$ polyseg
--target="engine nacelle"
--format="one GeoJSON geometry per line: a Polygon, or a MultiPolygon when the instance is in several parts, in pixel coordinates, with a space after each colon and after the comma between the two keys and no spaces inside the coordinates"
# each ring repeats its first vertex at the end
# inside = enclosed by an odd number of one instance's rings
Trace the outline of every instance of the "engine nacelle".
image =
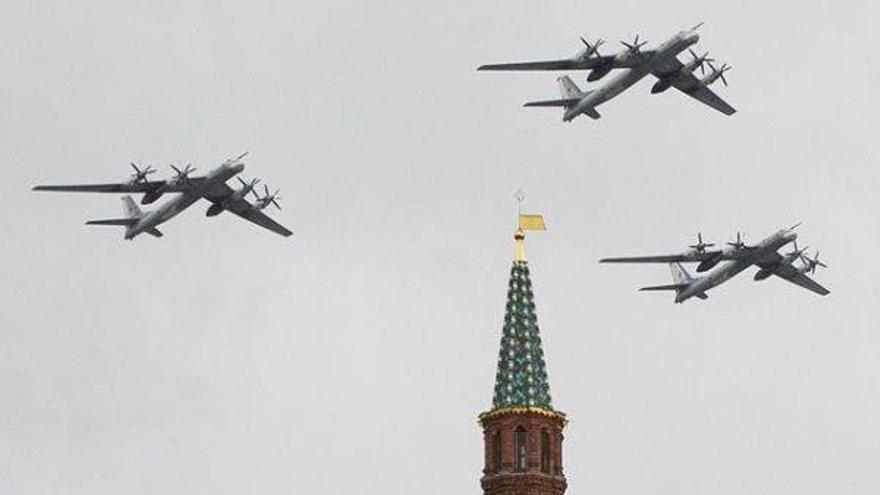
{"type": "Polygon", "coordinates": [[[160,198],[164,193],[161,189],[156,189],[158,190],[150,191],[145,193],[141,200],[141,204],[145,205],[150,204],[154,202],[160,198]]]}
{"type": "Polygon", "coordinates": [[[663,92],[670,88],[672,84],[672,78],[664,78],[658,80],[653,86],[651,90],[651,94],[655,94],[663,92]]]}
{"type": "Polygon", "coordinates": [[[211,217],[215,216],[219,214],[223,211],[224,211],[224,206],[220,203],[215,203],[210,206],[206,212],[206,216],[211,217]]]}
{"type": "Polygon", "coordinates": [[[600,79],[609,73],[612,69],[612,64],[606,64],[597,67],[591,70],[587,78],[587,82],[592,82],[600,79]]]}
{"type": "Polygon", "coordinates": [[[761,269],[754,275],[754,280],[757,281],[763,280],[769,277],[773,272],[770,270],[765,269],[761,269]]]}
{"type": "Polygon", "coordinates": [[[696,271],[701,273],[706,271],[710,269],[719,263],[722,259],[722,253],[719,253],[714,256],[705,260],[699,264],[696,271]]]}

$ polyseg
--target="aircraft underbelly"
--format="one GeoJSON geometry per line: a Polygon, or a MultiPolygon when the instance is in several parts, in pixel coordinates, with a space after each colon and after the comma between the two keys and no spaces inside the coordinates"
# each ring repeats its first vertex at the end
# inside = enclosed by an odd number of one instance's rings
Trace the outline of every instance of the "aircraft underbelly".
{"type": "Polygon", "coordinates": [[[613,80],[608,83],[607,90],[603,91],[601,90],[597,91],[596,105],[603,103],[617,96],[638,82],[650,72],[650,68],[641,68],[637,69],[631,69],[620,75],[617,79],[613,80]]]}

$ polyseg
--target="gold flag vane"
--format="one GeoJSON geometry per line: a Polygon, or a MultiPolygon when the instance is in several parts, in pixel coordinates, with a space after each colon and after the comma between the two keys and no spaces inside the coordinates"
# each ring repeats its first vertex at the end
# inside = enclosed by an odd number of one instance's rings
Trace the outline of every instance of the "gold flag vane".
{"type": "Polygon", "coordinates": [[[522,214],[522,205],[525,200],[525,194],[520,190],[514,195],[519,204],[518,213],[518,227],[515,233],[515,251],[514,260],[523,262],[527,261],[526,257],[524,241],[526,231],[543,231],[547,229],[542,215],[538,214],[522,214]]]}

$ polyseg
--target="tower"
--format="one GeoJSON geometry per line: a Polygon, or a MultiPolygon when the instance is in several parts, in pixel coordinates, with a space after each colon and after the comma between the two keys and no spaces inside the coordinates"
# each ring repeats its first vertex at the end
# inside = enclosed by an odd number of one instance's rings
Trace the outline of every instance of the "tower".
{"type": "Polygon", "coordinates": [[[520,224],[515,235],[515,253],[508,284],[507,301],[495,383],[492,409],[479,415],[479,422],[483,429],[485,456],[481,483],[484,495],[563,495],[567,485],[562,468],[562,452],[563,430],[567,421],[565,414],[553,409],[536,313],[529,267],[525,254],[524,240],[526,230],[544,230],[542,217],[534,215],[520,215],[520,224]]]}

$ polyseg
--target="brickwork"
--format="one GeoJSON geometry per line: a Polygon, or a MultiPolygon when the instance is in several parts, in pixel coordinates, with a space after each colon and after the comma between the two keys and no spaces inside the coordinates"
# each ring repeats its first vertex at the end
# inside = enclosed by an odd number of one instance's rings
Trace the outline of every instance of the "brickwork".
{"type": "Polygon", "coordinates": [[[563,431],[566,421],[563,413],[535,408],[512,408],[508,410],[502,409],[483,414],[480,419],[484,435],[485,460],[481,484],[485,495],[563,495],[567,486],[563,470],[562,453],[563,431]],[[519,468],[516,440],[517,430],[524,431],[524,469],[519,468]],[[500,465],[497,465],[497,444],[500,439],[500,465]],[[542,432],[546,432],[548,442],[542,442],[542,432]]]}

